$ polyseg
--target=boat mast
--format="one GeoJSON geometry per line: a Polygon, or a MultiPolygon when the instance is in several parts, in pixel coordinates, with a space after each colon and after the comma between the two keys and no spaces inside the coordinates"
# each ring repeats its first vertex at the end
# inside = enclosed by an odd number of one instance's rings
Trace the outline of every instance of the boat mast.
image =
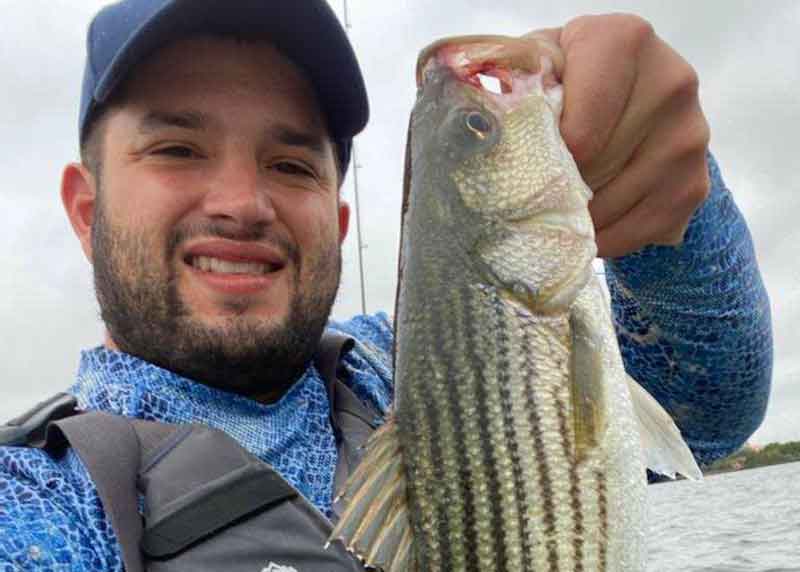
{"type": "MultiPolygon", "coordinates": [[[[355,212],[356,218],[357,244],[361,298],[361,308],[362,314],[366,314],[366,295],[365,280],[363,258],[363,250],[367,247],[363,242],[362,235],[359,194],[358,175],[358,171],[361,166],[358,161],[357,148],[355,138],[352,145],[353,183],[355,212]]],[[[345,28],[349,36],[351,26],[347,0],[343,0],[344,10],[345,28]]]]}

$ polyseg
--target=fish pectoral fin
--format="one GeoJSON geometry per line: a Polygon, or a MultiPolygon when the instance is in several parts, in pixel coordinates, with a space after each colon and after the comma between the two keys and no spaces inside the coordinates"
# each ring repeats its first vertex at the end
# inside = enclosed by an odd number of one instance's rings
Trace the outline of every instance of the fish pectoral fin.
{"type": "Polygon", "coordinates": [[[655,472],[673,478],[679,473],[692,480],[702,480],[702,473],[692,453],[683,438],[680,431],[667,411],[642,387],[630,376],[626,376],[635,413],[639,423],[639,428],[646,467],[655,472]]]}
{"type": "Polygon", "coordinates": [[[355,554],[367,565],[379,568],[387,572],[412,572],[417,570],[414,553],[412,532],[408,514],[405,475],[395,421],[389,420],[372,436],[366,446],[366,452],[361,462],[346,483],[340,496],[346,501],[347,506],[328,541],[342,540],[349,551],[355,554]]]}
{"type": "Polygon", "coordinates": [[[570,392],[572,404],[573,424],[575,439],[575,458],[579,463],[585,459],[589,451],[597,446],[602,440],[607,427],[605,399],[605,387],[603,380],[605,366],[602,353],[602,340],[597,338],[590,324],[584,319],[585,315],[576,308],[570,316],[570,327],[572,339],[570,361],[570,392]]]}

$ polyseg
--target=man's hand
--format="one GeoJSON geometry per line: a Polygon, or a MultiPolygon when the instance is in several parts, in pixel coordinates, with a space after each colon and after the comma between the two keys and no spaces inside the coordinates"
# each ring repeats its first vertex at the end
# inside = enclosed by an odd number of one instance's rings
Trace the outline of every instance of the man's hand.
{"type": "Polygon", "coordinates": [[[624,15],[580,16],[560,28],[532,32],[526,36],[544,38],[559,45],[564,53],[563,82],[565,98],[561,132],[584,178],[596,194],[589,207],[597,231],[598,257],[616,257],[633,252],[649,244],[679,245],[692,215],[708,194],[709,188],[706,154],[709,138],[709,129],[699,104],[697,75],[691,66],[655,34],[649,23],[636,16],[624,15]]]}

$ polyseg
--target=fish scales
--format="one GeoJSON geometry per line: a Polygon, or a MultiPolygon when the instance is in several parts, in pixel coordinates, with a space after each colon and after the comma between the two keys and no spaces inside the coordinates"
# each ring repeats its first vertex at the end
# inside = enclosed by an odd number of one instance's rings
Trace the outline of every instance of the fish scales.
{"type": "MultiPolygon", "coordinates": [[[[584,525],[583,505],[596,505],[588,491],[599,489],[595,483],[586,489],[585,484],[596,479],[591,469],[579,474],[571,461],[570,428],[565,425],[569,396],[563,381],[568,355],[566,318],[551,319],[544,329],[490,288],[458,288],[453,281],[464,273],[454,264],[445,269],[437,266],[426,275],[431,281],[409,281],[420,286],[419,296],[427,301],[419,309],[429,317],[403,333],[411,345],[405,354],[414,357],[414,365],[398,363],[398,369],[419,377],[418,381],[403,377],[398,402],[410,401],[409,410],[418,411],[407,425],[398,414],[407,464],[415,466],[412,450],[425,457],[424,466],[440,468],[440,473],[414,474],[408,479],[412,497],[425,499],[422,513],[428,514],[431,551],[440,548],[423,569],[468,570],[464,557],[480,570],[581,570],[582,561],[600,553],[597,546],[583,539],[584,525]],[[557,530],[573,530],[573,542],[550,545],[536,541],[544,532],[553,537],[557,530]],[[443,495],[414,490],[417,482],[425,486],[434,480],[447,485],[443,495]],[[417,422],[426,417],[436,428],[438,446],[424,449],[410,444],[429,443],[432,427],[417,422]],[[433,289],[436,284],[449,286],[446,297],[433,289]],[[445,373],[459,372],[457,385],[445,373]],[[475,519],[465,518],[465,507],[475,514],[475,519]],[[483,500],[475,508],[475,493],[483,500]],[[540,502],[544,511],[535,511],[540,502]],[[484,348],[480,356],[474,350],[484,348]]],[[[436,252],[428,252],[424,258],[436,259],[436,252]]],[[[414,268],[405,269],[413,277],[414,268]]]]}
{"type": "MultiPolygon", "coordinates": [[[[374,451],[387,451],[384,442],[392,441],[402,458],[404,519],[413,536],[412,557],[386,555],[380,562],[367,556],[382,553],[386,534],[375,536],[362,531],[380,528],[380,523],[359,524],[367,503],[386,502],[387,490],[370,490],[360,475],[342,493],[351,502],[333,533],[370,564],[390,572],[635,572],[643,569],[644,464],[633,400],[616,342],[608,306],[591,266],[596,247],[587,203],[591,196],[559,134],[560,90],[545,61],[538,70],[497,70],[497,55],[522,47],[510,39],[470,38],[463,43],[482,44],[476,53],[495,55],[490,67],[506,82],[503,94],[488,94],[473,78],[478,68],[469,63],[469,49],[443,43],[421,57],[420,90],[410,123],[401,243],[400,275],[395,323],[395,401],[392,419],[368,444],[363,466],[375,461],[375,471],[388,471],[391,466],[374,451]]],[[[676,430],[670,445],[692,458],[676,430]]],[[[645,418],[663,418],[656,404],[645,418]]]]}

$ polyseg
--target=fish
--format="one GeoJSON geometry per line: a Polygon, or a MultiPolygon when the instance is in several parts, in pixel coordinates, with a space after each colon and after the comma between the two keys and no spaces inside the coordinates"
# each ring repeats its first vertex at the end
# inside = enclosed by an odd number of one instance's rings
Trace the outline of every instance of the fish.
{"type": "Polygon", "coordinates": [[[368,440],[362,460],[338,497],[346,507],[331,536],[372,567],[389,572],[642,571],[645,566],[646,467],[699,480],[701,472],[675,424],[654,398],[625,373],[607,298],[592,267],[597,247],[588,205],[592,195],[559,132],[564,93],[557,74],[564,61],[557,47],[532,37],[470,36],[439,40],[421,52],[417,66],[418,95],[409,121],[395,318],[395,399],[389,420],[368,440]],[[494,77],[501,89],[488,89],[485,77],[494,77]]]}

